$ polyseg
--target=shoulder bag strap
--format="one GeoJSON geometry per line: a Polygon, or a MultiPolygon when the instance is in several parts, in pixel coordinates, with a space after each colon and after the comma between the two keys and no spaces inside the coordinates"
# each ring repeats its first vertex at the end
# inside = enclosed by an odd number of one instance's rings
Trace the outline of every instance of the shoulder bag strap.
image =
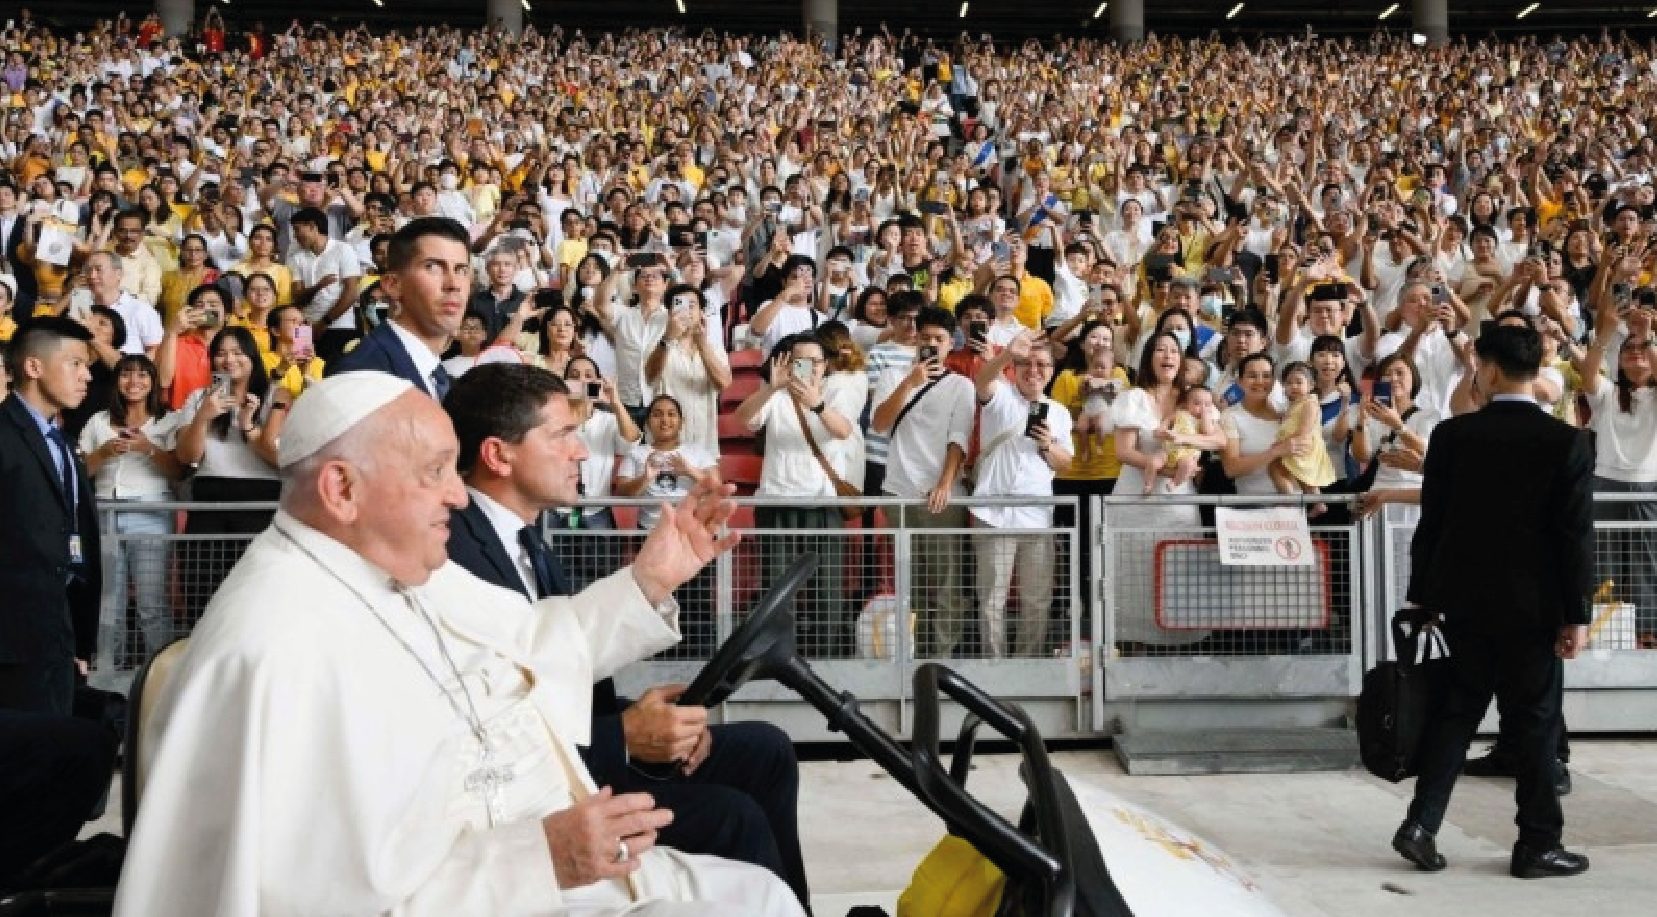
{"type": "Polygon", "coordinates": [[[920,390],[901,410],[898,416],[894,420],[892,427],[887,435],[889,439],[895,435],[901,423],[924,396],[944,378],[944,374],[931,380],[925,385],[920,390]]]}
{"type": "Polygon", "coordinates": [[[789,400],[794,409],[807,444],[816,460],[830,481],[832,487],[838,490],[847,485],[845,481],[840,477],[827,460],[812,434],[806,413],[797,400],[789,395],[789,400]]]}

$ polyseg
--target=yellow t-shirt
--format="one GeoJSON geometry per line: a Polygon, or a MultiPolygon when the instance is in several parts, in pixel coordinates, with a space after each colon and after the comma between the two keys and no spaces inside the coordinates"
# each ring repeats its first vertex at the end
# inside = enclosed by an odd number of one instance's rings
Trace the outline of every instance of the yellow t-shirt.
{"type": "MultiPolygon", "coordinates": [[[[1119,477],[1121,464],[1116,455],[1114,434],[1081,434],[1073,432],[1073,459],[1069,470],[1057,476],[1066,480],[1104,480],[1119,477]]],[[[1052,386],[1051,398],[1071,411],[1073,418],[1080,416],[1086,404],[1082,384],[1085,374],[1066,369],[1057,376],[1052,386]]],[[[1127,391],[1129,384],[1126,372],[1121,366],[1113,367],[1110,378],[1118,383],[1119,392],[1127,391]]]]}
{"type": "MultiPolygon", "coordinates": [[[[323,379],[324,361],[320,358],[313,358],[303,374],[297,364],[290,364],[284,374],[279,379],[273,375],[271,380],[273,384],[279,385],[284,388],[295,398],[299,397],[304,387],[307,378],[314,382],[323,379]]],[[[263,360],[265,371],[272,374],[281,362],[280,356],[274,353],[264,353],[263,360]]]]}
{"type": "Polygon", "coordinates": [[[1045,320],[1054,307],[1054,298],[1051,288],[1044,280],[1026,272],[1020,283],[1020,294],[1015,316],[1025,327],[1039,332],[1045,320]]]}

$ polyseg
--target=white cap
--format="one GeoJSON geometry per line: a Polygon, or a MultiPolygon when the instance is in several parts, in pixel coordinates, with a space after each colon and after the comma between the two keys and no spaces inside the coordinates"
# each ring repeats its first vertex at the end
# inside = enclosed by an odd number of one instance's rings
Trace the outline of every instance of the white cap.
{"type": "Polygon", "coordinates": [[[354,371],[331,376],[310,386],[293,404],[290,415],[282,431],[278,453],[278,467],[284,469],[315,454],[368,417],[413,388],[410,383],[398,377],[378,371],[354,371]]]}

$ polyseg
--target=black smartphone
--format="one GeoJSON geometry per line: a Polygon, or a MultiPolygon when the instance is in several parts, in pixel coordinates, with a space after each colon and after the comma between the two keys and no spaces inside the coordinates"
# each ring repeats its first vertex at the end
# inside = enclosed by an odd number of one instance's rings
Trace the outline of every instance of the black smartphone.
{"type": "Polygon", "coordinates": [[[710,232],[705,230],[694,233],[694,244],[696,248],[706,251],[708,247],[710,232]]]}
{"type": "Polygon", "coordinates": [[[1375,402],[1384,406],[1391,407],[1393,403],[1391,382],[1387,380],[1378,380],[1373,383],[1372,396],[1375,402]]]}
{"type": "Polygon", "coordinates": [[[1279,257],[1275,252],[1264,256],[1263,263],[1265,273],[1268,283],[1276,285],[1280,282],[1280,261],[1279,257]]]}
{"type": "Polygon", "coordinates": [[[1368,229],[1371,234],[1378,234],[1381,228],[1381,222],[1379,216],[1373,213],[1368,215],[1367,220],[1368,229]]]}
{"type": "Polygon", "coordinates": [[[628,254],[624,262],[628,268],[636,269],[657,264],[659,256],[655,253],[647,252],[634,252],[628,254]]]}
{"type": "Polygon", "coordinates": [[[969,322],[968,329],[968,337],[970,341],[980,345],[985,345],[987,338],[987,330],[988,326],[986,322],[979,321],[969,322]]]}
{"type": "Polygon", "coordinates": [[[1026,436],[1033,436],[1036,428],[1044,424],[1047,418],[1048,410],[1048,404],[1044,401],[1031,403],[1024,432],[1026,436]]]}
{"type": "Polygon", "coordinates": [[[1635,295],[1635,304],[1642,308],[1657,308],[1657,290],[1649,289],[1642,289],[1635,295]]]}
{"type": "Polygon", "coordinates": [[[1630,283],[1618,281],[1612,284],[1611,289],[1613,299],[1619,310],[1625,309],[1630,305],[1632,296],[1632,287],[1630,283]]]}
{"type": "Polygon", "coordinates": [[[586,394],[589,399],[595,400],[601,397],[603,389],[602,382],[586,382],[586,394]]]}
{"type": "Polygon", "coordinates": [[[918,349],[917,360],[924,363],[938,359],[938,352],[936,348],[930,345],[923,345],[918,349]]]}
{"type": "Polygon", "coordinates": [[[949,211],[949,207],[946,203],[935,201],[926,201],[921,203],[921,209],[924,214],[930,215],[941,216],[945,214],[949,211]]]}
{"type": "Polygon", "coordinates": [[[1345,284],[1337,283],[1322,283],[1314,286],[1308,298],[1312,300],[1346,300],[1349,290],[1345,284]]]}

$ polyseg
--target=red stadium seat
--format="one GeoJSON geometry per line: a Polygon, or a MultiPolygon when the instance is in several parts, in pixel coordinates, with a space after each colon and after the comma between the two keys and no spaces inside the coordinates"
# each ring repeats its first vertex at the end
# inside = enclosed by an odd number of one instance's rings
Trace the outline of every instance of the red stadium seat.
{"type": "Polygon", "coordinates": [[[718,419],[718,434],[721,444],[735,442],[752,442],[754,436],[753,432],[732,413],[722,413],[718,419]]]}
{"type": "Polygon", "coordinates": [[[733,371],[745,369],[756,369],[764,365],[764,354],[759,348],[746,348],[729,353],[729,362],[733,371]]]}
{"type": "Polygon", "coordinates": [[[762,474],[763,456],[733,452],[727,452],[721,456],[720,463],[721,476],[725,482],[736,484],[740,493],[751,494],[759,482],[762,474]]]}
{"type": "Polygon", "coordinates": [[[738,405],[762,386],[764,382],[759,375],[752,371],[734,372],[731,384],[725,387],[721,394],[721,405],[733,408],[738,405]]]}

